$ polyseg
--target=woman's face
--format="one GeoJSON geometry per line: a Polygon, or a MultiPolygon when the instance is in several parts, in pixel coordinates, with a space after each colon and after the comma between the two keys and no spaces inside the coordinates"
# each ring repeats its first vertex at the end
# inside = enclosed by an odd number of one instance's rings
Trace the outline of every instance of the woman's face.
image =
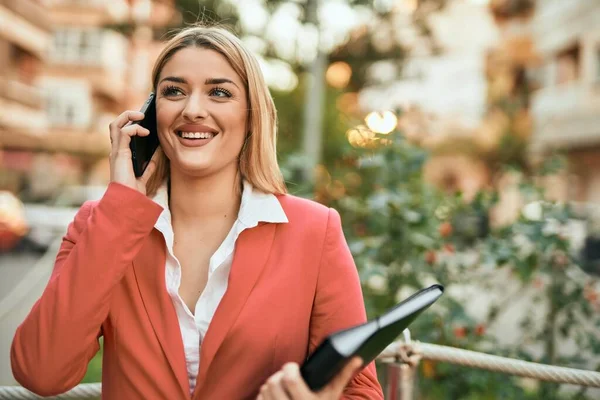
{"type": "Polygon", "coordinates": [[[248,112],[246,91],[241,79],[235,72],[224,56],[213,50],[194,47],[179,49],[164,66],[159,76],[156,105],[158,132],[162,149],[170,160],[171,170],[197,177],[212,175],[226,170],[238,168],[237,160],[246,137],[248,112]]]}

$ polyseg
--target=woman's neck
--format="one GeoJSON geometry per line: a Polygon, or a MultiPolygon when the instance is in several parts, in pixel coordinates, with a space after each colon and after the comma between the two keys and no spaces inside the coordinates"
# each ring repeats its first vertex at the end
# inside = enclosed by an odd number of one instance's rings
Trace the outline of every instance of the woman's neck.
{"type": "Polygon", "coordinates": [[[239,210],[241,199],[241,178],[237,170],[231,171],[225,170],[218,174],[200,178],[189,177],[171,170],[170,179],[169,207],[174,221],[184,221],[185,224],[212,220],[216,218],[235,218],[239,210]]]}

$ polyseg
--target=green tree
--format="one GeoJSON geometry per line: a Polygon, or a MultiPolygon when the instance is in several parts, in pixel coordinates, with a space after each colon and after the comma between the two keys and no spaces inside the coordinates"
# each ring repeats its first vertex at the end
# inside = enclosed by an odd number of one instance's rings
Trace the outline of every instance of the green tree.
{"type": "MultiPolygon", "coordinates": [[[[552,172],[551,163],[546,163],[536,170],[536,175],[529,175],[519,168],[512,172],[521,175],[520,188],[527,205],[516,221],[504,226],[490,228],[488,215],[500,195],[493,190],[480,193],[469,203],[459,195],[445,194],[427,184],[423,177],[423,166],[429,156],[426,151],[412,144],[399,131],[387,135],[367,134],[362,148],[348,150],[346,158],[354,160],[345,169],[337,168],[319,188],[319,198],[340,210],[348,242],[359,269],[369,316],[377,315],[418,289],[437,281],[448,288],[443,298],[413,323],[411,330],[417,340],[482,351],[540,362],[589,369],[600,343],[594,331],[600,326],[600,319],[594,311],[599,306],[595,279],[582,272],[567,233],[568,226],[577,216],[568,205],[548,201],[536,177],[552,172]],[[521,341],[503,346],[486,332],[514,301],[520,301],[520,297],[508,296],[505,300],[492,302],[485,316],[476,319],[466,311],[464,300],[455,296],[453,288],[473,286],[493,290],[502,271],[507,271],[517,289],[534,288],[533,300],[520,322],[521,341]],[[577,342],[577,351],[569,356],[558,353],[558,345],[572,338],[577,342]],[[543,324],[535,323],[535,316],[542,317],[543,324]]],[[[516,399],[535,398],[554,399],[560,396],[557,385],[543,384],[530,394],[512,377],[424,361],[421,368],[420,391],[423,398],[439,399],[504,398],[516,399]]]]}

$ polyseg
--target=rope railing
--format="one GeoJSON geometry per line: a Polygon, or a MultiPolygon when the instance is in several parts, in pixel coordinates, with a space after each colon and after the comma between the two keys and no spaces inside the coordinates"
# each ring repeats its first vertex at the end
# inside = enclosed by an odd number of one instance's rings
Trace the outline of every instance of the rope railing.
{"type": "Polygon", "coordinates": [[[101,383],[88,383],[86,384],[81,384],[67,392],[57,396],[51,397],[41,397],[20,386],[4,386],[0,387],[0,400],[18,400],[41,399],[78,399],[78,400],[99,398],[101,394],[101,383]]]}
{"type": "Polygon", "coordinates": [[[405,363],[420,359],[424,359],[447,363],[523,377],[531,378],[544,381],[577,385],[591,387],[600,387],[600,372],[590,371],[531,362],[445,346],[419,342],[415,341],[410,343],[398,342],[393,343],[378,357],[381,361],[388,362],[396,361],[405,363]]]}
{"type": "MultiPolygon", "coordinates": [[[[421,359],[443,362],[517,376],[533,378],[538,380],[592,387],[600,387],[600,372],[590,371],[542,364],[504,357],[468,350],[408,340],[395,342],[388,346],[377,359],[385,363],[394,362],[416,366],[421,359]]],[[[53,397],[49,399],[91,399],[100,397],[101,389],[101,383],[81,384],[66,393],[53,397]]],[[[21,400],[48,398],[38,396],[21,387],[15,386],[1,386],[0,391],[0,400],[16,399],[21,400]]]]}

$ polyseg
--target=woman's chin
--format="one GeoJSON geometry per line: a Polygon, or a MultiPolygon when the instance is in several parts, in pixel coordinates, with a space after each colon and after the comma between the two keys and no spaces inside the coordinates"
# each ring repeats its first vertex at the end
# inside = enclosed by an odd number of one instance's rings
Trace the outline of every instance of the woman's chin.
{"type": "Polygon", "coordinates": [[[185,175],[201,177],[210,174],[213,169],[211,166],[214,165],[206,160],[200,160],[196,159],[194,160],[180,160],[175,163],[171,162],[172,169],[185,175]]]}
{"type": "Polygon", "coordinates": [[[196,160],[184,162],[182,160],[174,166],[172,162],[171,164],[173,172],[180,174],[188,178],[202,178],[219,174],[231,175],[228,173],[231,172],[233,177],[235,174],[234,169],[236,169],[236,163],[226,163],[203,160],[196,160]]]}

